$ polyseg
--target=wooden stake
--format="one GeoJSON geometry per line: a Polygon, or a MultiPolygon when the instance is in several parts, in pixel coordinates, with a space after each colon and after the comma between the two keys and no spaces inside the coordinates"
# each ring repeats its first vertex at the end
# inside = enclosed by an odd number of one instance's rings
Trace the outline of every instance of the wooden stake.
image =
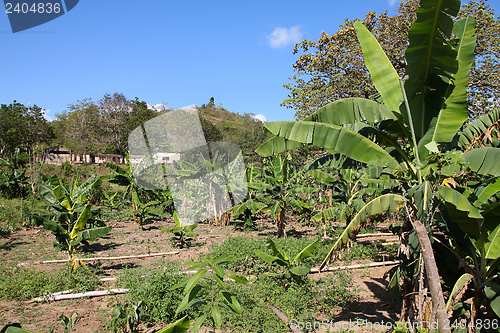
{"type": "Polygon", "coordinates": [[[94,297],[126,293],[129,292],[129,289],[108,289],[110,290],[94,291],[81,293],[71,294],[63,294],[64,292],[55,293],[50,295],[36,298],[32,299],[31,302],[35,302],[54,301],[68,299],[75,299],[87,297],[94,297]]]}
{"type": "Polygon", "coordinates": [[[345,266],[327,267],[320,271],[319,268],[312,268],[310,272],[311,273],[318,273],[330,271],[341,270],[353,269],[369,267],[387,266],[392,265],[400,264],[402,262],[399,260],[395,260],[397,261],[378,262],[363,264],[345,266]]]}
{"type": "MultiPolygon", "coordinates": [[[[163,256],[177,254],[181,251],[174,251],[172,252],[162,253],[158,253],[139,255],[131,256],[109,257],[87,258],[83,258],[79,260],[83,261],[87,261],[108,260],[122,260],[126,259],[143,258],[161,256],[163,256]]],[[[60,260],[49,260],[43,261],[37,262],[41,264],[60,263],[65,263],[69,261],[67,260],[62,259],[60,260]]],[[[23,263],[21,263],[17,265],[23,265],[23,263]]]]}

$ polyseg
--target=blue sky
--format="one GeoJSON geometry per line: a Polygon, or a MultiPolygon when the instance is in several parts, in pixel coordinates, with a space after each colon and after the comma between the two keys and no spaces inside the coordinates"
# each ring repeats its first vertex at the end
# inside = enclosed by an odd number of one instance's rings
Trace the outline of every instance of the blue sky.
{"type": "MultiPolygon", "coordinates": [[[[120,92],[131,99],[136,97],[151,104],[166,103],[168,108],[178,108],[193,104],[200,105],[207,102],[212,95],[217,105],[221,104],[232,112],[262,114],[270,121],[292,120],[294,111],[279,106],[289,91],[282,87],[293,73],[292,65],[299,56],[292,54],[293,43],[303,39],[317,40],[322,32],[334,33],[345,18],[353,19],[364,16],[369,11],[383,12],[387,10],[393,16],[398,3],[394,0],[306,1],[285,1],[271,0],[233,1],[105,0],[81,0],[75,8],[61,17],[40,26],[13,34],[5,12],[0,13],[0,34],[2,67],[0,88],[0,103],[8,104],[15,100],[26,105],[36,104],[46,110],[48,120],[65,110],[67,105],[89,97],[97,101],[106,93],[120,92]]],[[[500,0],[488,2],[497,10],[500,0]]]]}

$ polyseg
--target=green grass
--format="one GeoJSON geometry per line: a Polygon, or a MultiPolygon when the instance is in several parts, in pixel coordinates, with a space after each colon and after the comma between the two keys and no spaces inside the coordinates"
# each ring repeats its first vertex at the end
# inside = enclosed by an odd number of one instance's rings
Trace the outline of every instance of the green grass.
{"type": "Polygon", "coordinates": [[[51,271],[44,271],[31,268],[23,268],[15,266],[13,267],[0,267],[0,300],[26,300],[52,293],[71,289],[75,292],[82,292],[91,290],[95,290],[96,287],[101,284],[98,277],[81,268],[76,273],[70,273],[68,267],[63,267],[57,270],[51,271]]]}
{"type": "Polygon", "coordinates": [[[130,292],[126,296],[129,301],[143,301],[145,305],[146,311],[143,320],[147,322],[162,322],[169,323],[173,321],[175,311],[183,296],[180,290],[170,290],[170,288],[184,279],[185,274],[173,274],[179,272],[179,268],[177,263],[160,260],[157,265],[158,268],[153,270],[149,269],[126,269],[120,276],[120,288],[130,288],[130,292]]]}
{"type": "Polygon", "coordinates": [[[33,226],[29,214],[34,214],[43,210],[43,203],[39,200],[31,198],[25,199],[15,198],[17,199],[10,199],[0,198],[0,236],[14,232],[25,226],[33,226]]]}
{"type": "MultiPolygon", "coordinates": [[[[290,318],[294,318],[300,321],[313,321],[317,318],[333,318],[332,311],[347,310],[358,298],[358,290],[352,286],[350,275],[346,272],[335,272],[332,276],[319,281],[307,279],[302,283],[274,279],[263,274],[258,275],[248,284],[227,283],[228,291],[234,294],[244,309],[243,315],[239,315],[227,309],[222,312],[224,331],[256,333],[276,333],[286,331],[288,327],[269,309],[268,305],[273,305],[290,318]]],[[[175,311],[183,297],[182,289],[170,290],[172,286],[184,279],[185,275],[177,274],[178,266],[175,262],[159,261],[155,270],[131,269],[125,271],[121,276],[120,287],[132,289],[126,296],[126,302],[134,302],[143,301],[145,305],[144,321],[169,323],[186,314],[192,319],[200,315],[199,311],[196,307],[182,312],[179,316],[174,317],[175,311]]],[[[209,297],[210,286],[208,281],[203,280],[199,283],[204,286],[199,295],[209,297]]],[[[211,321],[207,320],[204,325],[209,326],[211,321]]],[[[253,244],[250,240],[246,244],[253,244]]],[[[241,249],[236,251],[242,253],[241,249]]]]}

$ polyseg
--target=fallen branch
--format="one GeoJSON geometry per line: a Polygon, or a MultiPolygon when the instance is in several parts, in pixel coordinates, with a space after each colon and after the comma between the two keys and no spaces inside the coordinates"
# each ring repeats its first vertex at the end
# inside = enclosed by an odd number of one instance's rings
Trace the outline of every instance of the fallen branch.
{"type": "Polygon", "coordinates": [[[290,328],[292,332],[296,333],[300,333],[300,330],[297,328],[292,328],[291,324],[289,322],[289,318],[276,308],[270,305],[266,304],[285,324],[286,325],[290,328]]]}
{"type": "Polygon", "coordinates": [[[108,289],[110,290],[95,291],[87,292],[72,294],[62,294],[69,291],[55,293],[45,296],[32,299],[31,302],[57,301],[67,299],[75,299],[87,297],[94,297],[110,295],[127,293],[130,289],[108,289]]]}
{"type": "MultiPolygon", "coordinates": [[[[139,255],[130,256],[110,257],[86,258],[82,258],[78,260],[85,261],[109,260],[121,260],[126,259],[143,258],[161,256],[163,256],[177,254],[181,251],[174,251],[172,252],[162,253],[158,253],[139,255]]],[[[67,260],[62,259],[58,260],[49,260],[43,261],[37,262],[41,264],[60,263],[65,263],[69,261],[67,260]]],[[[19,264],[17,265],[23,265],[23,263],[19,264]]]]}

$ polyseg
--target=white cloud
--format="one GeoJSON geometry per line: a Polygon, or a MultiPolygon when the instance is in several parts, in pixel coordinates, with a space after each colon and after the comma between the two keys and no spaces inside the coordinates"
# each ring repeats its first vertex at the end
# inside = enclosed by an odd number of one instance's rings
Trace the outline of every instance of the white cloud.
{"type": "Polygon", "coordinates": [[[50,109],[45,109],[43,110],[44,114],[44,118],[48,121],[51,122],[49,121],[53,121],[53,117],[49,116],[48,114],[50,111],[50,109]]]}
{"type": "Polygon", "coordinates": [[[302,33],[299,26],[294,26],[290,28],[276,27],[271,34],[267,36],[269,44],[272,48],[277,48],[284,47],[292,43],[299,42],[302,38],[302,33]]]}
{"type": "Polygon", "coordinates": [[[166,110],[167,106],[167,104],[165,103],[159,103],[154,105],[147,103],[147,105],[148,109],[153,110],[159,112],[166,110]]]}
{"type": "Polygon", "coordinates": [[[263,122],[267,122],[267,117],[265,115],[261,114],[257,114],[253,116],[253,118],[259,120],[263,122]]]}
{"type": "Polygon", "coordinates": [[[388,2],[390,6],[394,6],[398,1],[399,0],[388,0],[388,2]]]}

